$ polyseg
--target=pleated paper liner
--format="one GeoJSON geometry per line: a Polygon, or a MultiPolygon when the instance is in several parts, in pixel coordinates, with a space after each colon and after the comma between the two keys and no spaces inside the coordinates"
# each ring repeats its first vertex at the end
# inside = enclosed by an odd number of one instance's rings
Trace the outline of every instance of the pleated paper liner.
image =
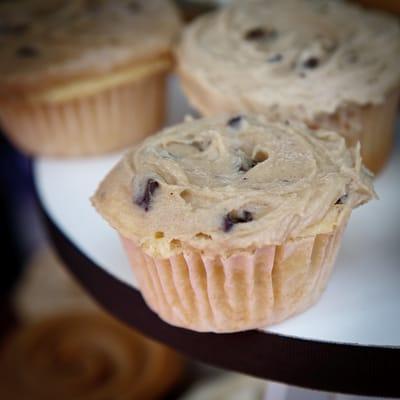
{"type": "Polygon", "coordinates": [[[149,307],[168,323],[196,331],[231,332],[260,328],[280,322],[307,309],[319,299],[329,279],[347,220],[347,218],[331,232],[289,241],[278,246],[265,246],[252,253],[241,253],[227,258],[211,256],[196,250],[186,250],[182,253],[166,259],[156,259],[146,254],[134,241],[122,238],[126,250],[143,296],[149,307]]]}
{"type": "Polygon", "coordinates": [[[165,94],[166,76],[165,72],[160,72],[142,79],[103,90],[93,95],[87,95],[62,102],[38,102],[18,101],[2,103],[0,107],[0,119],[6,134],[16,147],[28,154],[46,156],[72,156],[95,155],[118,150],[131,145],[160,129],[165,121],[165,94]]]}

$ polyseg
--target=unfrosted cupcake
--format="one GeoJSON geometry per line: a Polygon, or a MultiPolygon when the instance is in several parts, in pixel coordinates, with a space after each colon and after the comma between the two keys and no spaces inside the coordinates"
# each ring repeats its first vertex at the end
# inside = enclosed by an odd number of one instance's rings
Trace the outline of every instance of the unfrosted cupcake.
{"type": "Polygon", "coordinates": [[[342,1],[282,0],[251,0],[246,2],[240,2],[197,20],[185,30],[178,53],[179,71],[185,91],[193,105],[205,115],[224,112],[255,112],[279,119],[296,118],[307,123],[312,128],[322,127],[339,131],[352,147],[360,140],[363,160],[370,169],[376,172],[382,167],[390,153],[400,90],[400,28],[397,20],[387,15],[369,11],[342,1]]]}
{"type": "Polygon", "coordinates": [[[22,150],[31,154],[65,156],[102,153],[125,147],[139,140],[160,128],[164,120],[165,102],[165,77],[172,64],[170,49],[180,29],[180,22],[176,10],[168,0],[54,0],[40,1],[30,0],[18,2],[5,2],[0,4],[0,120],[11,141],[22,150]]]}
{"type": "Polygon", "coordinates": [[[288,122],[284,124],[266,122],[263,117],[236,117],[229,119],[218,117],[193,121],[172,127],[146,140],[126,155],[101,184],[92,202],[102,215],[121,235],[142,293],[149,306],[169,323],[198,331],[230,332],[262,327],[276,323],[306,309],[318,299],[328,280],[346,223],[353,208],[371,199],[374,195],[369,176],[362,165],[358,147],[348,150],[342,137],[330,131],[310,131],[304,124],[288,122]]]}

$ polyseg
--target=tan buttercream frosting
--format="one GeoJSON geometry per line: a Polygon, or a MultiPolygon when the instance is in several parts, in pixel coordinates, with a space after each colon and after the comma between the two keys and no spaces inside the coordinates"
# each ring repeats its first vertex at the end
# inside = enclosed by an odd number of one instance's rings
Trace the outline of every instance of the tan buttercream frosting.
{"type": "Polygon", "coordinates": [[[353,208],[371,199],[374,195],[370,176],[362,165],[358,147],[348,150],[342,137],[330,131],[310,131],[305,125],[295,122],[271,123],[261,116],[248,116],[229,118],[219,116],[191,121],[169,128],[147,139],[127,154],[102,182],[93,200],[95,207],[120,234],[139,243],[146,252],[157,257],[167,257],[189,246],[209,253],[228,255],[237,251],[250,250],[269,244],[280,244],[293,238],[331,232],[353,208]]]}
{"type": "Polygon", "coordinates": [[[176,10],[170,1],[162,0],[23,0],[2,2],[0,6],[0,89],[7,87],[21,87],[38,84],[44,84],[48,81],[78,76],[83,74],[90,77],[138,62],[145,62],[161,56],[167,56],[180,28],[180,20],[176,10]]]}
{"type": "MultiPolygon", "coordinates": [[[[393,17],[377,12],[368,11],[358,6],[342,1],[320,0],[250,0],[239,1],[228,7],[198,19],[186,29],[178,53],[181,73],[191,79],[210,98],[218,99],[219,109],[228,112],[243,110],[271,114],[281,117],[295,116],[301,119],[312,118],[321,113],[333,113],[341,106],[351,103],[360,105],[381,103],[389,92],[400,85],[400,29],[398,21],[393,17]]],[[[202,111],[209,111],[206,104],[195,104],[202,111]]]]}

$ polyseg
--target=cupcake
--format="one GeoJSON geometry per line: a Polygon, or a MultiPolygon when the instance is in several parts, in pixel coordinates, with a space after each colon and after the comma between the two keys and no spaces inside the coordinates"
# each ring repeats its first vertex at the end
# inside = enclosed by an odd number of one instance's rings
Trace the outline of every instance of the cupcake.
{"type": "Polygon", "coordinates": [[[171,47],[179,31],[180,21],[177,12],[170,2],[162,0],[58,0],[6,2],[0,4],[0,46],[2,53],[0,60],[0,120],[6,133],[14,144],[27,154],[54,156],[72,156],[104,153],[125,147],[158,130],[163,123],[165,110],[165,87],[166,75],[172,64],[171,47]]]}
{"type": "Polygon", "coordinates": [[[368,168],[375,172],[381,169],[390,154],[400,91],[400,28],[396,19],[382,13],[369,11],[348,3],[339,1],[281,0],[253,0],[246,2],[236,2],[231,6],[197,20],[186,29],[178,51],[179,71],[184,89],[192,104],[204,115],[218,113],[257,112],[283,121],[289,118],[299,119],[313,129],[324,128],[337,131],[345,137],[350,147],[360,141],[362,158],[368,168]]]}
{"type": "Polygon", "coordinates": [[[171,324],[198,331],[230,332],[258,328],[277,323],[308,308],[319,298],[328,280],[346,223],[353,208],[370,200],[374,195],[368,172],[362,165],[358,147],[347,149],[344,139],[336,133],[324,130],[312,131],[300,122],[267,122],[264,116],[238,116],[228,119],[220,116],[186,122],[170,128],[146,140],[127,154],[100,185],[92,201],[99,212],[121,236],[141,291],[148,305],[163,319],[171,324]]]}
{"type": "Polygon", "coordinates": [[[138,334],[108,317],[90,313],[74,313],[45,319],[20,330],[3,344],[0,356],[0,392],[4,400],[48,400],[52,399],[63,400],[136,400],[152,400],[161,399],[180,378],[182,370],[182,360],[175,352],[138,334]]]}

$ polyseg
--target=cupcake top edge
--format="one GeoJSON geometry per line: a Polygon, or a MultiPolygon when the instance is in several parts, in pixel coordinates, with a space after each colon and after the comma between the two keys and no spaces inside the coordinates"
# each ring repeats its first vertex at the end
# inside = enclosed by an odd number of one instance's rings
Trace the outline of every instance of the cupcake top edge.
{"type": "Polygon", "coordinates": [[[68,80],[85,75],[91,76],[108,72],[123,66],[129,67],[169,54],[179,34],[181,27],[181,20],[177,10],[171,1],[157,0],[58,0],[49,1],[27,0],[19,2],[6,1],[0,5],[0,47],[2,51],[0,62],[0,90],[5,86],[27,87],[52,81],[68,80]]]}
{"type": "Polygon", "coordinates": [[[277,107],[283,112],[289,110],[291,116],[312,118],[321,113],[333,114],[340,106],[349,103],[361,105],[382,103],[389,92],[400,89],[400,25],[395,17],[376,11],[370,11],[345,1],[315,0],[251,0],[247,2],[236,2],[232,5],[198,19],[185,30],[177,53],[180,69],[205,90],[222,94],[227,103],[233,101],[229,97],[234,96],[234,102],[241,105],[240,109],[255,110],[261,113],[272,112],[277,107]]]}
{"type": "Polygon", "coordinates": [[[370,174],[362,165],[358,148],[347,149],[343,138],[331,131],[312,131],[299,122],[271,123],[261,116],[232,115],[194,120],[171,127],[147,139],[128,153],[100,185],[92,200],[97,210],[121,235],[138,243],[151,255],[162,258],[181,251],[187,246],[211,253],[230,254],[235,251],[268,245],[278,245],[288,240],[330,232],[340,225],[352,209],[374,197],[370,174]]]}

